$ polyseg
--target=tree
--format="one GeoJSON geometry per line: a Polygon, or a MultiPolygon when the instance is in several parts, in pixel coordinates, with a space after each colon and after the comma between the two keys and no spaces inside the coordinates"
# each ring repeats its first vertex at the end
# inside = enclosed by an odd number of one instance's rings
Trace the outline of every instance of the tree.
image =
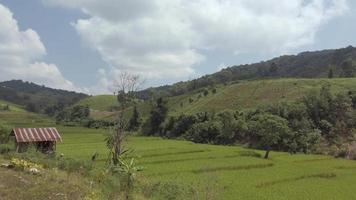
{"type": "Polygon", "coordinates": [[[273,63],[270,65],[269,71],[270,75],[276,75],[279,69],[278,68],[277,64],[275,62],[271,62],[273,63]]]}
{"type": "Polygon", "coordinates": [[[90,111],[89,106],[77,105],[78,106],[74,106],[70,111],[70,121],[78,121],[82,119],[88,118],[90,114],[90,111]]]}
{"type": "Polygon", "coordinates": [[[222,128],[222,123],[218,121],[204,121],[206,122],[197,123],[193,124],[191,128],[186,132],[185,137],[187,139],[197,143],[217,143],[217,138],[220,134],[221,136],[222,128]]]}
{"type": "Polygon", "coordinates": [[[356,68],[352,60],[348,60],[344,61],[341,65],[342,73],[342,77],[351,78],[349,77],[354,77],[356,68]]]}
{"type": "Polygon", "coordinates": [[[222,130],[219,136],[218,137],[218,143],[221,144],[231,144],[235,143],[238,139],[242,139],[247,131],[247,124],[244,118],[238,115],[231,111],[225,111],[218,113],[216,119],[222,123],[222,130]]]}
{"type": "Polygon", "coordinates": [[[1,125],[0,126],[0,144],[3,144],[8,142],[10,137],[9,130],[5,127],[1,125]]]}
{"type": "Polygon", "coordinates": [[[209,90],[205,89],[203,91],[203,95],[205,96],[209,95],[209,90]]]}
{"type": "Polygon", "coordinates": [[[110,160],[113,165],[116,166],[120,164],[120,156],[124,154],[124,153],[128,151],[124,148],[123,143],[125,136],[125,131],[128,125],[128,121],[125,117],[124,114],[130,105],[134,102],[135,96],[135,92],[138,88],[140,83],[139,75],[134,75],[126,72],[122,72],[118,77],[115,84],[117,90],[116,95],[117,93],[117,100],[119,104],[119,110],[118,115],[115,126],[113,128],[112,133],[108,135],[106,139],[106,143],[109,150],[110,160]]]}
{"type": "Polygon", "coordinates": [[[249,123],[249,129],[252,136],[259,146],[266,151],[264,158],[268,159],[270,151],[273,149],[281,149],[287,144],[286,139],[290,137],[290,130],[288,126],[288,121],[278,116],[269,114],[260,114],[253,117],[249,123]]]}
{"type": "Polygon", "coordinates": [[[328,78],[330,79],[334,78],[334,72],[333,68],[329,68],[328,78]]]}
{"type": "Polygon", "coordinates": [[[148,123],[149,127],[146,131],[148,132],[144,133],[148,135],[153,135],[159,133],[161,133],[161,125],[165,120],[167,116],[168,110],[168,109],[166,105],[166,101],[161,97],[157,99],[156,103],[150,113],[150,116],[146,123],[148,123]]]}
{"type": "Polygon", "coordinates": [[[136,106],[134,106],[133,113],[131,118],[129,122],[128,130],[131,131],[137,131],[141,124],[141,122],[140,118],[139,113],[136,106]]]}

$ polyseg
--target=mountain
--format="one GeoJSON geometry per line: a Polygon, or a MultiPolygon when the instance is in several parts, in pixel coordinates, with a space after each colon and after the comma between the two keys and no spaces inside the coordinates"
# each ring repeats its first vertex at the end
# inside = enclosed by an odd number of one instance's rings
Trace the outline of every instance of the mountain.
{"type": "Polygon", "coordinates": [[[229,67],[210,75],[206,75],[200,78],[184,82],[179,82],[175,84],[162,86],[161,87],[151,88],[138,92],[139,98],[145,99],[154,94],[173,96],[181,95],[187,92],[209,86],[211,87],[217,84],[224,84],[235,81],[256,79],[277,78],[323,78],[328,77],[330,73],[335,77],[353,77],[356,73],[356,67],[355,63],[356,59],[356,48],[350,46],[345,48],[330,50],[326,50],[310,52],[303,52],[296,55],[287,55],[274,58],[270,60],[257,63],[229,67]]]}
{"type": "Polygon", "coordinates": [[[58,111],[63,109],[64,107],[72,105],[84,98],[88,97],[88,95],[80,93],[72,92],[58,89],[54,89],[28,82],[25,82],[21,80],[12,80],[10,81],[0,82],[0,100],[4,100],[24,107],[27,111],[42,113],[52,115],[58,111]]]}

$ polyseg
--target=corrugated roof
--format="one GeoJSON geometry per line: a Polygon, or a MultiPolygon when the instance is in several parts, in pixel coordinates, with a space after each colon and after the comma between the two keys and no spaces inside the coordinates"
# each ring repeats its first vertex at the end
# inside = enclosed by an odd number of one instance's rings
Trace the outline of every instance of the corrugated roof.
{"type": "Polygon", "coordinates": [[[12,134],[14,134],[17,142],[31,142],[50,141],[61,141],[61,137],[56,128],[15,128],[14,130],[13,128],[12,134]]]}

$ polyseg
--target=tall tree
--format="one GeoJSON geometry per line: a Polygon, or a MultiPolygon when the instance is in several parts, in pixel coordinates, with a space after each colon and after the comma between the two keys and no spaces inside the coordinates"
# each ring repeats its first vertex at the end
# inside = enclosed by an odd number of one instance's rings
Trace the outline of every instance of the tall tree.
{"type": "Polygon", "coordinates": [[[134,106],[132,117],[130,119],[129,123],[128,130],[133,131],[137,131],[141,124],[140,116],[136,106],[134,106]]]}
{"type": "Polygon", "coordinates": [[[334,72],[333,68],[330,68],[329,70],[328,77],[329,79],[334,78],[334,72]]]}
{"type": "Polygon", "coordinates": [[[151,110],[150,115],[149,121],[150,127],[148,131],[148,133],[149,135],[160,134],[161,130],[161,125],[165,120],[167,116],[168,110],[166,103],[166,101],[161,97],[159,98],[158,98],[156,102],[155,107],[151,110]]]}

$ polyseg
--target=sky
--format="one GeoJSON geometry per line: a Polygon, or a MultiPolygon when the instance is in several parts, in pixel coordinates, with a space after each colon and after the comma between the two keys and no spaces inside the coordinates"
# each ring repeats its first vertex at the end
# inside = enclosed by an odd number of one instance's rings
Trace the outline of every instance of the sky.
{"type": "Polygon", "coordinates": [[[143,88],[162,85],[195,78],[218,71],[229,66],[257,62],[286,54],[296,54],[303,51],[340,48],[356,44],[356,0],[263,0],[257,1],[241,0],[40,0],[0,0],[0,81],[20,79],[51,87],[93,94],[113,93],[116,78],[120,73],[125,72],[139,75],[144,81],[143,88]]]}

